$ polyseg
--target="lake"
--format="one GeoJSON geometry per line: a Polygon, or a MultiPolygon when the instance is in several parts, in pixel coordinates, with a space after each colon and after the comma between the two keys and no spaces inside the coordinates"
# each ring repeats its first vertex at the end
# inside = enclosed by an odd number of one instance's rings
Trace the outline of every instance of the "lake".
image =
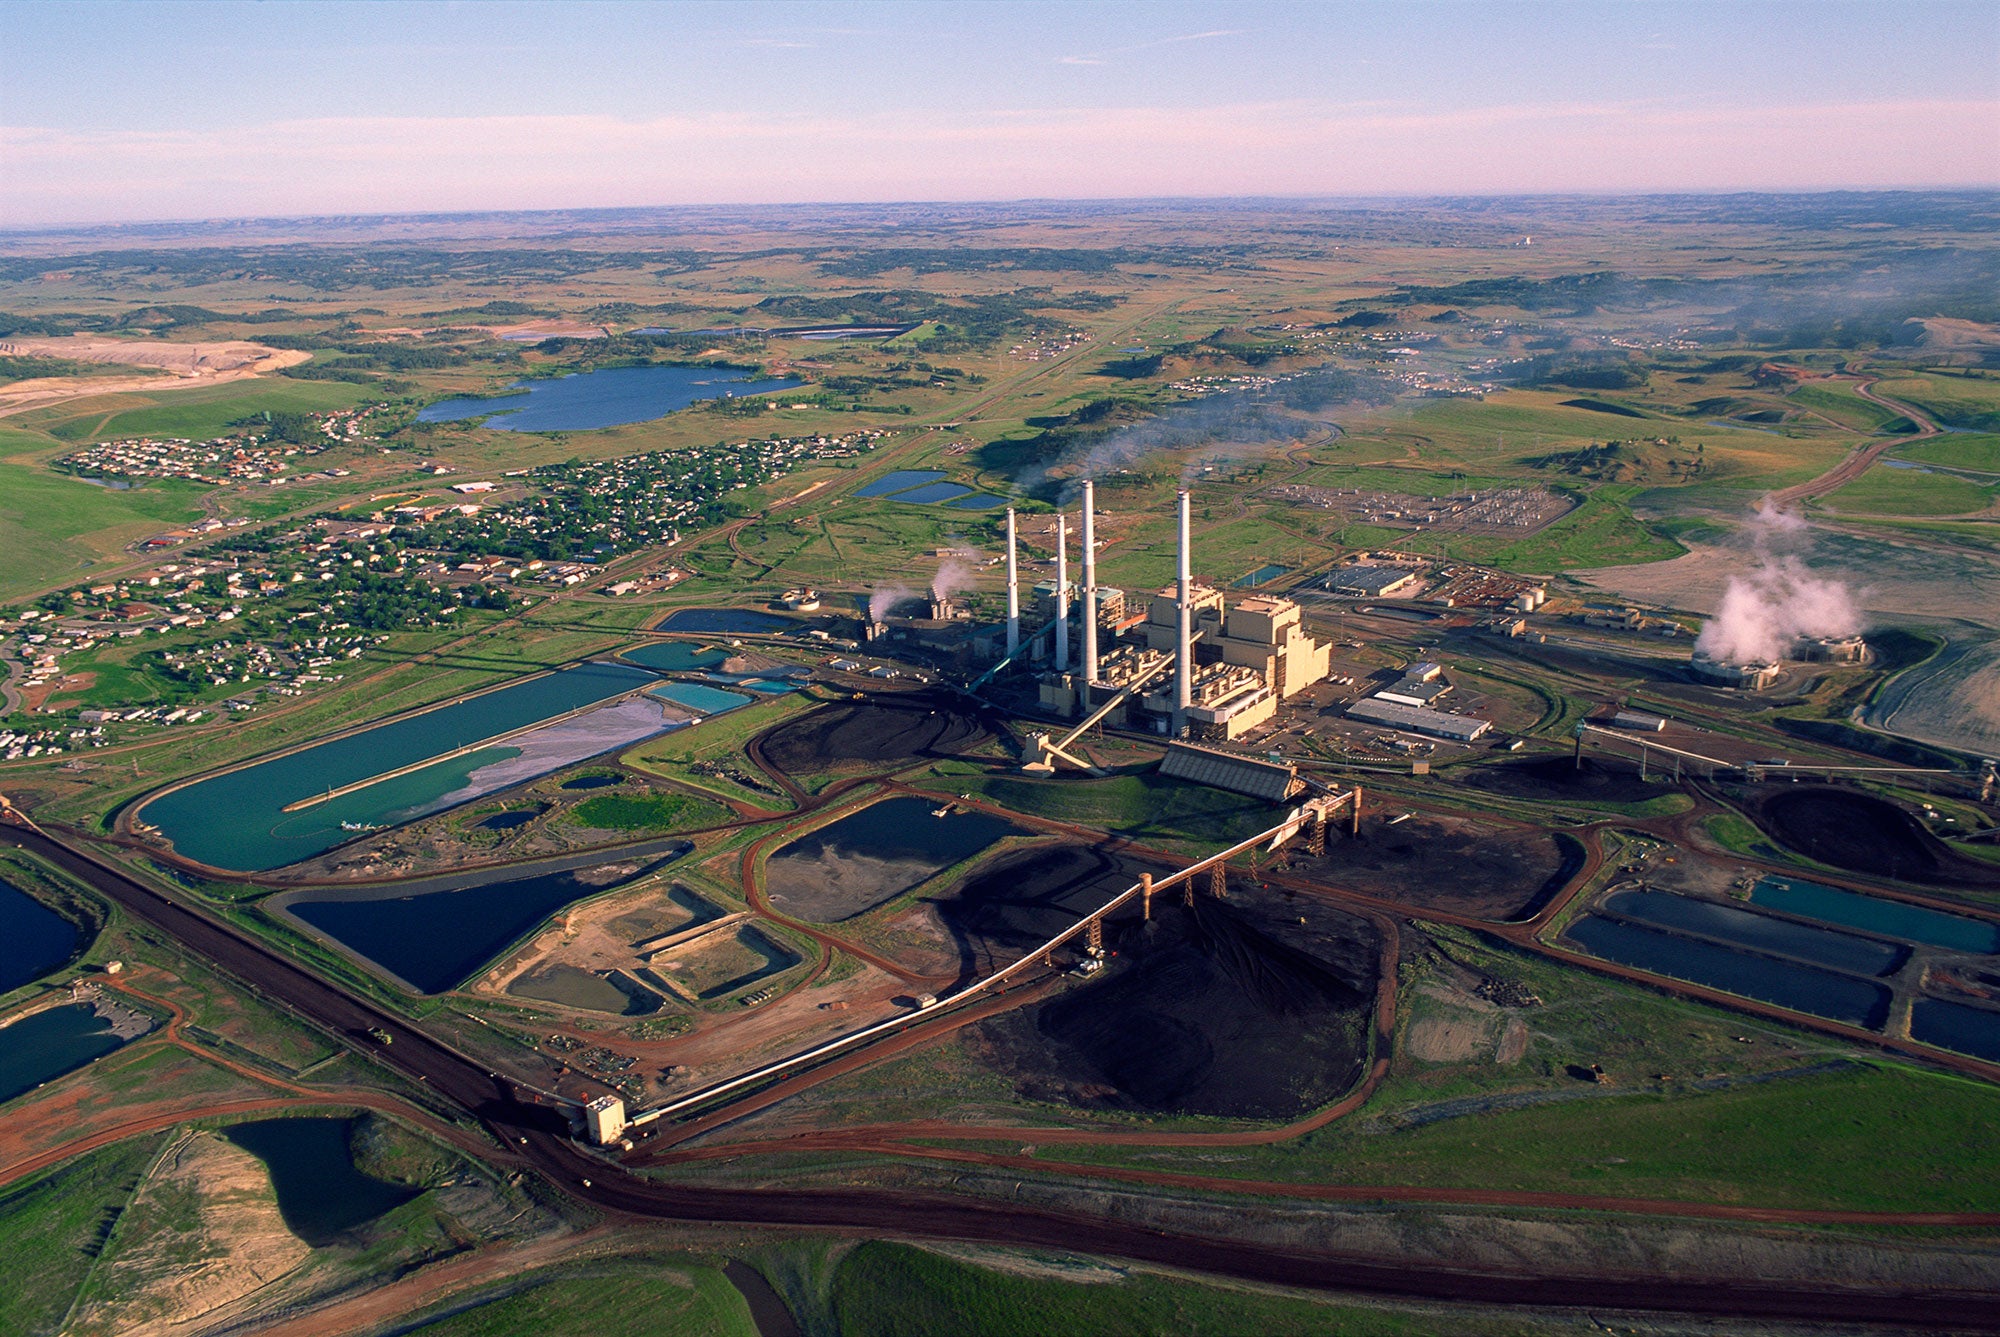
{"type": "Polygon", "coordinates": [[[755,379],[752,371],[715,367],[644,366],[589,371],[556,378],[518,382],[509,388],[519,392],[488,398],[455,398],[429,405],[417,415],[420,422],[439,422],[486,418],[486,427],[511,431],[558,431],[599,429],[656,419],[702,400],[785,391],[805,383],[791,378],[755,379]]]}
{"type": "Polygon", "coordinates": [[[182,857],[233,871],[263,871],[317,855],[357,835],[353,827],[391,824],[451,795],[475,796],[474,773],[522,757],[522,746],[486,747],[291,813],[282,811],[290,804],[553,718],[649,684],[655,675],[634,666],[590,661],[194,783],[146,801],[135,816],[158,827],[182,857]]]}
{"type": "Polygon", "coordinates": [[[237,1124],[222,1130],[222,1135],[263,1162],[270,1175],[279,1210],[287,1228],[316,1249],[336,1242],[341,1235],[419,1196],[418,1190],[365,1175],[355,1164],[350,1145],[357,1119],[329,1117],[288,1117],[237,1124]]]}
{"type": "Polygon", "coordinates": [[[81,935],[75,926],[27,893],[0,880],[0,994],[4,994],[34,980],[68,962],[77,949],[81,935]]]}

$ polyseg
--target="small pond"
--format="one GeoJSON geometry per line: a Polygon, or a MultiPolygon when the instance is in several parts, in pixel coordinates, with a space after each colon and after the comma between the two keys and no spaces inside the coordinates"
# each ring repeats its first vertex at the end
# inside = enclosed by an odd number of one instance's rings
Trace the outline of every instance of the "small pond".
{"type": "Polygon", "coordinates": [[[855,490],[853,495],[859,497],[880,497],[946,477],[943,470],[896,470],[855,490]]]}
{"type": "Polygon", "coordinates": [[[1750,903],[1783,912],[1951,950],[1984,953],[2000,952],[2000,927],[1974,919],[1830,887],[1803,880],[1772,875],[1761,878],[1752,890],[1750,903]]]}
{"type": "Polygon", "coordinates": [[[653,688],[649,694],[706,715],[719,714],[747,704],[754,698],[698,683],[675,682],[653,688]]]}
{"type": "Polygon", "coordinates": [[[70,1004],[44,1010],[0,1029],[0,1102],[11,1099],[115,1051],[126,1042],[115,1033],[112,1023],[87,1004],[70,1004]]]}
{"type": "Polygon", "coordinates": [[[770,902],[783,912],[817,922],[834,922],[859,915],[912,889],[940,871],[985,850],[1005,836],[1027,834],[1023,827],[988,813],[959,811],[943,817],[932,816],[934,803],[922,798],[901,797],[879,801],[787,844],[767,860],[765,879],[770,902]]]}
{"type": "Polygon", "coordinates": [[[2000,1013],[1939,999],[1921,998],[1914,1003],[1910,1028],[1911,1037],[1917,1041],[2000,1063],[2000,1013]]]}
{"type": "Polygon", "coordinates": [[[426,407],[417,415],[420,422],[441,422],[485,418],[487,428],[512,431],[559,431],[599,429],[656,419],[702,400],[785,391],[804,384],[795,378],[754,379],[755,372],[717,367],[642,366],[596,370],[554,378],[519,382],[508,388],[515,392],[491,398],[468,397],[444,400],[426,407]]]}
{"type": "Polygon", "coordinates": [[[76,953],[81,935],[76,927],[26,892],[0,880],[0,995],[32,981],[65,964],[76,953]]]}
{"type": "Polygon", "coordinates": [[[782,633],[796,628],[801,624],[793,619],[769,613],[745,609],[711,609],[689,608],[673,611],[662,621],[657,630],[668,632],[714,635],[753,635],[782,633]]]}
{"type": "Polygon", "coordinates": [[[1609,898],[1605,908],[1616,915],[1660,928],[1700,934],[1755,951],[1776,953],[1845,972],[1875,976],[1893,973],[1909,955],[1906,948],[1832,931],[1814,928],[1701,899],[1662,892],[1623,892],[1609,898]]]}
{"type": "Polygon", "coordinates": [[[683,642],[659,642],[629,649],[620,653],[620,658],[647,668],[665,672],[692,671],[716,668],[725,662],[728,656],[724,650],[683,642]]]}
{"type": "Polygon", "coordinates": [[[941,481],[897,493],[889,499],[899,503],[926,504],[955,501],[972,495],[975,490],[958,483],[941,481]]]}
{"type": "Polygon", "coordinates": [[[624,782],[621,775],[608,774],[580,776],[564,782],[559,787],[564,790],[591,790],[616,786],[624,782]]]}
{"type": "Polygon", "coordinates": [[[1237,587],[1246,588],[1258,586],[1277,579],[1291,571],[1290,567],[1282,565],[1265,565],[1245,575],[1234,582],[1237,587]]]}
{"type": "Polygon", "coordinates": [[[279,1210],[288,1228],[314,1248],[334,1243],[342,1235],[419,1196],[418,1190],[367,1176],[355,1165],[351,1145],[357,1119],[326,1117],[290,1117],[237,1124],[223,1130],[224,1137],[262,1160],[270,1174],[279,1210]]]}
{"type": "Polygon", "coordinates": [[[1611,961],[1857,1026],[1879,1027],[1886,1014],[1889,992],[1879,984],[1810,967],[1781,961],[1613,919],[1590,916],[1569,927],[1567,935],[1595,955],[1611,961]]]}
{"type": "Polygon", "coordinates": [[[968,510],[987,509],[1004,504],[1007,499],[1000,495],[988,493],[976,493],[962,497],[944,503],[945,507],[968,510]]]}
{"type": "Polygon", "coordinates": [[[497,831],[515,830],[528,824],[543,814],[541,809],[527,809],[496,813],[482,820],[477,824],[483,829],[497,831]]]}

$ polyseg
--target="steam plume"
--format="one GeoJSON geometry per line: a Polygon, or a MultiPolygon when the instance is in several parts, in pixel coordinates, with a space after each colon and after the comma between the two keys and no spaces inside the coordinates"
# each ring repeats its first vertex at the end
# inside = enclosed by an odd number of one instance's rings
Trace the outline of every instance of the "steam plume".
{"type": "Polygon", "coordinates": [[[972,589],[974,585],[972,568],[957,560],[948,558],[942,562],[932,580],[930,587],[933,598],[939,601],[947,600],[953,593],[972,589]]]}
{"type": "Polygon", "coordinates": [[[1773,535],[1802,533],[1808,526],[1799,516],[1771,505],[1768,500],[1756,510],[1752,533],[1758,562],[1747,574],[1730,578],[1714,617],[1705,625],[1694,646],[1697,652],[1726,663],[1760,663],[1783,659],[1800,637],[1845,637],[1859,633],[1865,622],[1844,582],[1813,575],[1798,557],[1771,552],[1773,535]]]}
{"type": "Polygon", "coordinates": [[[868,611],[871,622],[884,622],[890,613],[898,604],[912,596],[912,591],[900,585],[891,585],[879,588],[872,593],[869,602],[868,611]]]}

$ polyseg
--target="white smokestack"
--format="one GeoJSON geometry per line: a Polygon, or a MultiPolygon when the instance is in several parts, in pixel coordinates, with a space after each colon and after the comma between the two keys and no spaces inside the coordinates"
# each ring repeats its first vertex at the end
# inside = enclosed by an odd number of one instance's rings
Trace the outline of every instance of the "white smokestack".
{"type": "Polygon", "coordinates": [[[1066,672],[1070,666],[1069,643],[1069,602],[1067,582],[1067,543],[1066,516],[1059,513],[1057,519],[1055,666],[1056,672],[1066,672]]]}
{"type": "Polygon", "coordinates": [[[1006,653],[1010,659],[1018,654],[1020,637],[1019,586],[1018,582],[1016,518],[1014,509],[1010,507],[1006,513],[1006,565],[1007,611],[1006,653]]]}
{"type": "Polygon", "coordinates": [[[1096,679],[1098,671],[1098,609],[1094,530],[1094,482],[1087,479],[1083,483],[1082,506],[1083,620],[1083,655],[1081,703],[1086,711],[1091,707],[1091,683],[1096,679]]]}
{"type": "Polygon", "coordinates": [[[1191,705],[1192,669],[1190,495],[1184,488],[1178,494],[1178,566],[1176,591],[1177,625],[1174,731],[1178,734],[1184,724],[1185,714],[1191,705]]]}

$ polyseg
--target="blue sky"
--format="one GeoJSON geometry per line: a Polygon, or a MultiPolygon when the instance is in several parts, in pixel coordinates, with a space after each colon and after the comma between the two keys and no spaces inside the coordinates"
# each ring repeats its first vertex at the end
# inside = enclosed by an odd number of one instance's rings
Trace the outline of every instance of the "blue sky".
{"type": "Polygon", "coordinates": [[[2000,185],[2000,2],[1912,2],[1548,3],[1095,4],[957,3],[838,4],[444,3],[12,3],[0,6],[0,224],[280,213],[766,201],[1263,194],[1293,195],[2000,185]]]}

